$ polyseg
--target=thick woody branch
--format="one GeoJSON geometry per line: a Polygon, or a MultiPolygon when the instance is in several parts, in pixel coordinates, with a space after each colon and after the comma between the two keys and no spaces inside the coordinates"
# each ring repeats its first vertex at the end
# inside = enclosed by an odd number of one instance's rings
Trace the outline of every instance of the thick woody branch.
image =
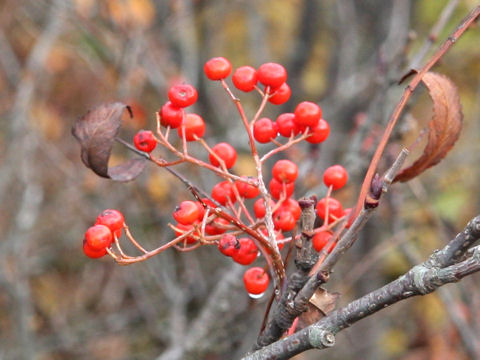
{"type": "Polygon", "coordinates": [[[287,287],[282,296],[275,310],[271,319],[267,324],[262,334],[258,337],[257,342],[254,346],[254,350],[271,343],[281,337],[285,331],[289,328],[294,320],[298,315],[299,311],[294,308],[294,299],[299,290],[304,286],[308,279],[308,275],[311,269],[317,261],[318,255],[312,246],[311,240],[314,234],[315,209],[315,199],[301,199],[299,203],[302,209],[301,222],[301,235],[297,245],[297,252],[295,261],[296,269],[288,278],[287,287]]]}
{"type": "MultiPolygon", "coordinates": [[[[476,247],[465,253],[471,256],[460,262],[442,268],[437,260],[450,253],[450,246],[457,241],[455,237],[443,250],[434,252],[427,261],[415,266],[402,276],[388,284],[352,302],[346,306],[333,312],[319,321],[290,336],[265,347],[258,351],[245,357],[244,360],[285,359],[312,348],[322,349],[334,346],[335,342],[335,335],[342,330],[367,317],[393,304],[411,297],[429,294],[445,284],[457,282],[464,277],[474,273],[480,271],[480,248],[476,247]]],[[[457,237],[465,233],[470,233],[472,237],[472,243],[480,238],[480,232],[471,232],[472,224],[479,224],[480,217],[475,217],[457,237]]]]}

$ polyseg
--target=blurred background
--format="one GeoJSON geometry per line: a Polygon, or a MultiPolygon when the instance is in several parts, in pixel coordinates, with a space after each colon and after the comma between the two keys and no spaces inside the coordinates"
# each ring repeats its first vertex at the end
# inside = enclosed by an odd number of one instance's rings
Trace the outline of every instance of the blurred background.
{"type": "MultiPolygon", "coordinates": [[[[207,122],[207,142],[229,141],[241,154],[235,172],[245,174],[252,171],[247,140],[234,107],[218,84],[208,81],[203,74],[203,62],[214,56],[226,56],[235,67],[274,61],[286,66],[293,95],[286,105],[267,107],[265,114],[274,118],[282,112],[291,111],[300,100],[318,101],[331,128],[331,137],[321,146],[302,145],[284,155],[299,163],[301,176],[295,196],[324,193],[321,175],[330,164],[341,163],[350,173],[349,185],[337,194],[346,207],[354,205],[363,174],[390,113],[405,87],[396,83],[411,68],[419,68],[478,1],[350,0],[240,0],[224,1],[202,0],[1,0],[0,13],[0,359],[236,359],[249,350],[257,334],[269,296],[255,302],[248,299],[242,284],[243,269],[208,246],[187,254],[170,250],[145,262],[123,268],[108,258],[93,260],[85,257],[81,249],[83,234],[104,208],[121,209],[136,238],[150,250],[174,237],[167,225],[176,204],[190,196],[183,185],[163,170],[151,166],[132,183],[116,183],[98,177],[80,163],[80,147],[69,132],[75,119],[102,102],[121,100],[133,106],[134,118],[124,120],[121,136],[128,141],[141,128],[155,129],[154,114],[167,99],[169,85],[184,80],[199,88],[199,101],[194,108],[207,122]]],[[[479,213],[480,111],[480,32],[477,26],[466,33],[434,70],[448,75],[458,85],[464,113],[464,129],[458,143],[445,160],[410,183],[394,185],[355,246],[340,263],[326,289],[341,293],[339,307],[399,276],[449,240],[479,213]]],[[[300,355],[296,359],[480,359],[479,326],[480,293],[476,275],[426,297],[407,300],[366,319],[338,335],[336,347],[321,353],[313,351],[300,355]]],[[[402,119],[379,168],[384,171],[403,145],[410,145],[429,121],[432,107],[427,93],[420,87],[402,119]]],[[[178,167],[179,171],[208,192],[214,176],[190,167],[178,167]]],[[[260,100],[253,94],[238,94],[251,116],[260,100]]],[[[116,148],[110,162],[117,163],[133,155],[116,148]]]]}

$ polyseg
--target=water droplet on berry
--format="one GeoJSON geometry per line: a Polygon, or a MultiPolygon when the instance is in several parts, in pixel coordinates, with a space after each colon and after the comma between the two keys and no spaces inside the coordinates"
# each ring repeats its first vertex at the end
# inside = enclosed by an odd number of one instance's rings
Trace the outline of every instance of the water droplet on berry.
{"type": "Polygon", "coordinates": [[[265,293],[264,291],[263,293],[257,294],[248,293],[249,297],[253,299],[258,299],[262,298],[265,293]]]}

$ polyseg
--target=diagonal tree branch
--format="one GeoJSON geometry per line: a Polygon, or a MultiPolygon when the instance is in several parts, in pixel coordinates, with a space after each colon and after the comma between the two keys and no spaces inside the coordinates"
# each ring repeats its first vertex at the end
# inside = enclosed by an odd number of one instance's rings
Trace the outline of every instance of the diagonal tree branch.
{"type": "Polygon", "coordinates": [[[468,233],[472,240],[471,245],[480,238],[480,215],[471,220],[464,230],[444,248],[436,251],[424,262],[412,268],[402,276],[379,289],[375,290],[340,309],[333,312],[316,323],[305,328],[293,335],[278,341],[261,349],[243,358],[244,360],[285,359],[312,348],[324,349],[335,345],[335,334],[361,320],[393,304],[411,297],[429,294],[445,284],[457,282],[463,278],[480,270],[480,248],[476,247],[467,253],[469,257],[462,261],[443,267],[444,263],[441,259],[448,256],[452,245],[462,233],[468,233]]]}

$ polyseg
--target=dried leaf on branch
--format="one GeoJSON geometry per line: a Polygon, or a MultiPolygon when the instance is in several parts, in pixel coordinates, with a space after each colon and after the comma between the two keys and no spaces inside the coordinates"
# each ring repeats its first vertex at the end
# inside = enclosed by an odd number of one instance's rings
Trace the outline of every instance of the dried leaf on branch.
{"type": "Polygon", "coordinates": [[[417,176],[429,168],[439,163],[447,154],[451,149],[459,137],[462,127],[462,122],[463,116],[457,88],[453,82],[445,76],[434,72],[428,72],[423,76],[422,80],[426,87],[433,102],[433,115],[428,125],[428,137],[427,144],[421,156],[410,166],[400,172],[393,181],[405,182],[417,176]]]}
{"type": "Polygon", "coordinates": [[[146,158],[137,158],[129,160],[120,165],[108,168],[108,163],[113,145],[120,129],[122,114],[126,108],[131,116],[133,115],[128,105],[119,102],[103,104],[88,112],[76,121],[72,129],[72,133],[79,142],[81,146],[81,156],[82,162],[99,176],[117,181],[130,181],[137,177],[144,169],[146,162],[146,158]]]}

